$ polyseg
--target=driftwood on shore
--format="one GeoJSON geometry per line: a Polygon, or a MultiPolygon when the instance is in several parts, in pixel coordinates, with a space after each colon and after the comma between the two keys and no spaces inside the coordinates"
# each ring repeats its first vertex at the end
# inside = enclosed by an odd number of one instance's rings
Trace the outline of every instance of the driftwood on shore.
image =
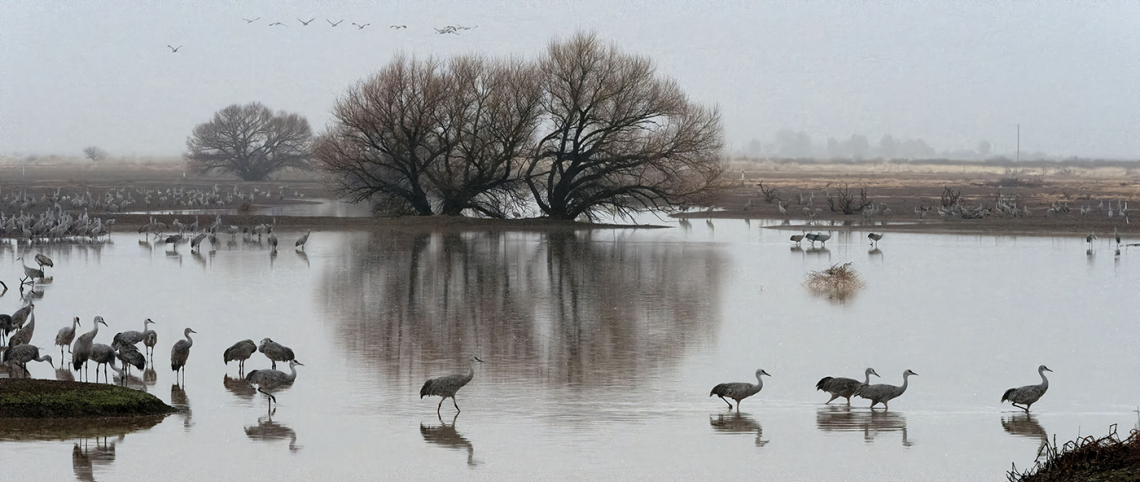
{"type": "Polygon", "coordinates": [[[1041,482],[1087,480],[1094,480],[1107,482],[1140,480],[1140,430],[1132,430],[1127,438],[1120,440],[1115,423],[1107,436],[1099,438],[1085,436],[1059,446],[1055,440],[1051,443],[1047,441],[1041,448],[1038,459],[1032,468],[1020,473],[1015,466],[1007,474],[1007,479],[1011,482],[1041,482]]]}

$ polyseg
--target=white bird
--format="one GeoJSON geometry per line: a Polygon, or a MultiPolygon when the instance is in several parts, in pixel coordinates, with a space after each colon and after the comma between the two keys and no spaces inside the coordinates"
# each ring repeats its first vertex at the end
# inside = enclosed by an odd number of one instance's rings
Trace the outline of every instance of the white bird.
{"type": "Polygon", "coordinates": [[[1029,411],[1029,407],[1043,396],[1048,388],[1048,381],[1044,374],[1045,371],[1053,372],[1044,365],[1040,365],[1038,371],[1042,380],[1042,384],[1024,386],[1017,388],[1008,389],[1003,395],[1001,400],[1003,403],[1008,400],[1015,407],[1023,409],[1027,414],[1029,411]],[[1018,406],[1019,403],[1025,406],[1018,406]]]}
{"type": "Polygon", "coordinates": [[[731,398],[737,402],[736,408],[738,412],[742,400],[755,394],[762,390],[763,384],[762,375],[772,376],[762,369],[759,369],[754,373],[759,383],[753,384],[745,382],[727,383],[722,383],[714,386],[710,393],[710,397],[715,395],[727,403],[730,410],[734,407],[724,397],[731,398]]]}

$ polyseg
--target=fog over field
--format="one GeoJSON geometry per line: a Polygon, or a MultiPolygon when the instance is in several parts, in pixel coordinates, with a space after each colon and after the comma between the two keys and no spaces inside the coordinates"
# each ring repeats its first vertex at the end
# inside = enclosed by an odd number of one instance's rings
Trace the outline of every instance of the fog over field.
{"type": "Polygon", "coordinates": [[[1140,155],[1140,2],[619,2],[402,2],[359,5],[354,2],[51,2],[8,0],[0,14],[0,156],[80,155],[85,146],[97,145],[114,156],[178,156],[192,128],[226,105],[254,101],[307,116],[316,131],[322,130],[339,95],[401,52],[423,56],[468,53],[533,58],[554,38],[591,30],[628,52],[648,55],[696,101],[720,106],[730,151],[764,155],[789,155],[788,139],[808,140],[808,155],[874,156],[885,134],[901,144],[919,142],[938,153],[976,154],[987,141],[990,155],[1013,154],[1019,123],[1022,153],[1129,159],[1140,155]],[[435,31],[450,25],[471,28],[441,35],[435,31]]]}

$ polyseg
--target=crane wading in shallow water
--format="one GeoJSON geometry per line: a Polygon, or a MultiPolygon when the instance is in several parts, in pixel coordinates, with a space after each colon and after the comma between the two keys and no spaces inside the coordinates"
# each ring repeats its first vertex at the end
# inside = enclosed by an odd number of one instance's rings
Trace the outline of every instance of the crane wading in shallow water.
{"type": "Polygon", "coordinates": [[[258,346],[251,340],[247,339],[236,343],[224,351],[223,356],[224,363],[228,365],[229,361],[238,361],[239,365],[239,373],[244,373],[244,363],[251,355],[257,351],[258,346]]]}
{"type": "Polygon", "coordinates": [[[295,357],[293,351],[289,348],[282,345],[274,341],[267,337],[262,340],[259,346],[259,351],[266,355],[272,361],[272,368],[276,370],[276,361],[285,362],[293,360],[295,357]]]}
{"type": "Polygon", "coordinates": [[[900,386],[895,386],[887,384],[865,385],[856,390],[855,395],[872,401],[871,408],[881,402],[884,406],[885,410],[889,410],[888,402],[894,398],[902,395],[908,387],[908,377],[917,374],[908,369],[903,372],[904,383],[900,386]]]}
{"type": "Polygon", "coordinates": [[[755,394],[761,391],[763,384],[762,375],[772,376],[762,369],[759,369],[754,373],[759,383],[753,384],[745,382],[727,383],[722,383],[715,386],[710,393],[710,397],[715,395],[728,404],[730,410],[734,407],[725,399],[725,397],[731,398],[737,402],[736,408],[738,412],[742,400],[755,394]]]}
{"type": "Polygon", "coordinates": [[[1011,388],[1004,393],[1001,400],[1003,403],[1008,400],[1015,407],[1022,409],[1029,414],[1029,407],[1043,396],[1048,388],[1048,381],[1044,374],[1045,371],[1053,371],[1044,365],[1038,367],[1038,372],[1042,380],[1042,384],[1024,386],[1017,388],[1011,388]],[[1018,406],[1019,403],[1025,406],[1018,406]]]}
{"type": "Polygon", "coordinates": [[[872,367],[865,370],[865,382],[859,382],[853,379],[840,377],[835,378],[831,377],[824,377],[816,385],[817,390],[821,390],[829,393],[833,396],[824,404],[828,404],[832,401],[840,397],[845,397],[847,400],[847,405],[850,405],[850,397],[860,388],[869,384],[869,379],[870,375],[879,376],[872,367]]]}
{"type": "Polygon", "coordinates": [[[252,370],[244,379],[250,383],[258,386],[258,390],[269,397],[270,407],[276,402],[275,397],[269,392],[285,385],[290,385],[295,381],[297,373],[295,366],[299,365],[304,366],[303,363],[293,359],[289,363],[290,371],[289,375],[277,370],[252,370]]]}
{"type": "Polygon", "coordinates": [[[176,380],[179,371],[182,371],[183,382],[184,380],[185,372],[184,368],[190,352],[190,349],[193,343],[190,333],[197,333],[189,327],[184,330],[184,337],[187,339],[177,341],[172,348],[171,355],[171,366],[176,375],[176,380]]]}
{"type": "Polygon", "coordinates": [[[73,324],[69,327],[66,326],[60,329],[55,338],[55,344],[60,346],[61,354],[61,364],[64,356],[63,347],[67,345],[69,354],[72,351],[70,346],[75,337],[77,327],[80,326],[79,317],[74,317],[73,324]]]}
{"type": "Polygon", "coordinates": [[[108,326],[101,316],[95,316],[93,323],[94,329],[79,336],[72,346],[72,367],[77,372],[82,366],[86,377],[86,363],[91,353],[93,341],[97,334],[99,329],[99,324],[108,326]]]}
{"type": "Polygon", "coordinates": [[[457,404],[455,397],[456,392],[472,380],[475,372],[474,369],[476,363],[483,363],[482,359],[472,355],[469,359],[470,366],[467,374],[458,374],[426,380],[420,391],[421,400],[424,396],[440,396],[441,400],[437,406],[437,415],[439,415],[443,401],[450,397],[452,400],[457,412],[461,412],[457,404]]]}

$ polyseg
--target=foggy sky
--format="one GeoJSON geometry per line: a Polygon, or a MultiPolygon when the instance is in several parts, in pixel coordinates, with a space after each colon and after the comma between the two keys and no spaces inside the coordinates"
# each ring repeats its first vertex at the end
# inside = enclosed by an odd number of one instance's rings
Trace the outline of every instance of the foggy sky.
{"type": "Polygon", "coordinates": [[[180,155],[191,129],[228,104],[254,101],[307,116],[315,131],[322,132],[337,97],[400,52],[421,56],[478,53],[534,58],[551,39],[586,29],[630,52],[651,56],[661,73],[676,79],[694,101],[720,107],[730,149],[740,149],[755,138],[768,143],[779,129],[808,132],[818,142],[862,133],[874,142],[886,133],[898,138],[921,138],[939,150],[968,149],[988,139],[998,152],[1013,152],[1016,124],[1021,123],[1021,149],[1056,155],[1140,159],[1140,2],[645,2],[423,2],[358,4],[333,0],[317,2],[53,2],[5,0],[0,11],[0,155],[81,155],[81,148],[95,144],[115,156],[180,155]],[[458,34],[438,35],[432,28],[458,24],[479,27],[458,34]],[[390,30],[391,24],[407,24],[407,30],[390,30]],[[296,19],[317,19],[305,28],[296,19]],[[333,29],[325,20],[345,20],[333,29]],[[362,31],[349,24],[372,23],[362,31]],[[248,25],[241,17],[261,19],[248,25]],[[268,27],[277,20],[288,27],[268,27]],[[182,49],[171,54],[168,44],[182,49]]]}

